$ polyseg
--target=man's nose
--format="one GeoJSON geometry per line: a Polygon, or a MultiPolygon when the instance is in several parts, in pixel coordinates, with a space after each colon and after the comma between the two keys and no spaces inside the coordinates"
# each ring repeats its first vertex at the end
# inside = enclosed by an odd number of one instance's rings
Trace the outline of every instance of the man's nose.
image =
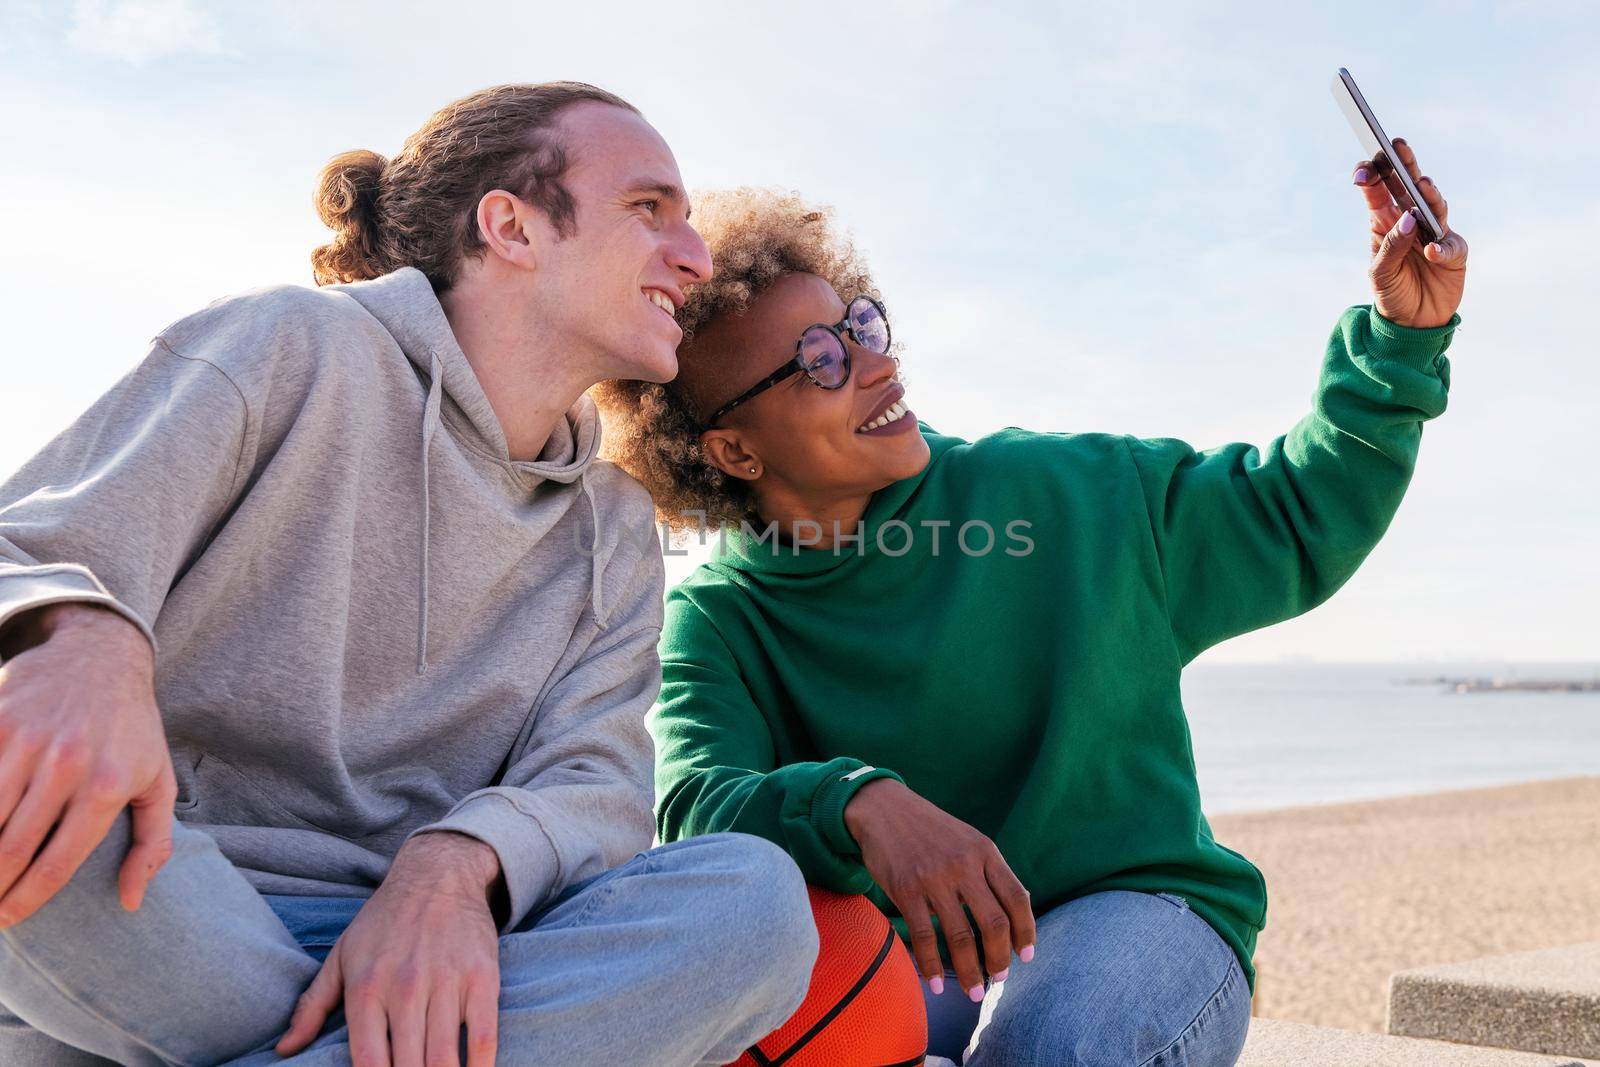
{"type": "Polygon", "coordinates": [[[713,274],[713,266],[709,250],[698,232],[686,223],[678,227],[671,240],[667,252],[669,265],[678,274],[684,285],[700,284],[710,280],[713,274]]]}

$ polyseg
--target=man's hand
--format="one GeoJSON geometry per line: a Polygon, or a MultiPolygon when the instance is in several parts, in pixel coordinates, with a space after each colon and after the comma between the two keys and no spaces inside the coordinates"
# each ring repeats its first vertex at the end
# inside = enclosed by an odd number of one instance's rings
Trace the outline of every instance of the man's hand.
{"type": "Polygon", "coordinates": [[[124,807],[132,807],[132,844],[119,873],[119,899],[126,910],[138,909],[151,878],[171,855],[176,782],[153,687],[153,657],[150,644],[136,626],[107,608],[67,603],[36,610],[27,621],[28,647],[0,666],[0,904],[0,929],[27,918],[63,887],[102,840],[124,807]]]}
{"type": "Polygon", "coordinates": [[[489,896],[501,872],[497,856],[487,845],[458,833],[438,832],[414,836],[397,852],[387,877],[337,941],[322,968],[295,1007],[290,1027],[275,1047],[281,1056],[293,1055],[310,1044],[343,999],[354,1067],[415,1067],[459,1064],[460,1027],[467,1026],[468,1067],[492,1067],[496,1053],[499,988],[498,934],[489,896]]]}
{"type": "Polygon", "coordinates": [[[937,914],[961,985],[975,1002],[983,999],[983,972],[979,967],[973,922],[982,933],[986,970],[997,980],[1004,980],[1014,947],[1025,962],[1032,960],[1035,928],[1029,896],[990,839],[893,779],[880,779],[863,786],[848,802],[844,815],[846,827],[861,847],[865,867],[907,920],[917,967],[936,994],[942,992],[944,972],[930,915],[937,914]],[[963,904],[973,915],[969,923],[963,904]]]}
{"type": "Polygon", "coordinates": [[[1391,321],[1407,327],[1429,328],[1447,324],[1462,300],[1468,249],[1464,239],[1448,227],[1448,204],[1431,178],[1423,176],[1413,150],[1403,139],[1394,139],[1395,153],[1417,186],[1432,213],[1446,231],[1438,243],[1419,245],[1419,227],[1412,211],[1401,212],[1377,166],[1368,160],[1357,165],[1354,181],[1361,188],[1369,210],[1372,258],[1369,271],[1378,312],[1391,321]]]}

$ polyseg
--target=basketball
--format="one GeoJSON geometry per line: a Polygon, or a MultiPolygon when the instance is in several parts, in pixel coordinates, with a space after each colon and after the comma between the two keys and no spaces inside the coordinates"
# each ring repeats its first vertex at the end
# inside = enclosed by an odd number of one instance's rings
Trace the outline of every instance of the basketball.
{"type": "Polygon", "coordinates": [[[743,1054],[734,1067],[921,1067],[926,1051],[927,1029],[919,976],[910,956],[884,915],[864,896],[839,894],[815,887],[808,888],[821,946],[804,1002],[790,1019],[743,1054]]]}

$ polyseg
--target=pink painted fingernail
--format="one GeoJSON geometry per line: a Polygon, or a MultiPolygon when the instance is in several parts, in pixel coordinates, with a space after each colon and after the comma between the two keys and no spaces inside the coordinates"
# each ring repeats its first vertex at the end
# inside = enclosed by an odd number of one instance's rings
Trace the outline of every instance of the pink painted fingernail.
{"type": "Polygon", "coordinates": [[[942,995],[944,989],[944,985],[942,977],[929,978],[929,985],[934,995],[942,995]]]}
{"type": "Polygon", "coordinates": [[[1009,973],[1009,968],[1005,968],[995,973],[991,977],[993,982],[1000,983],[1006,981],[1009,973]]]}
{"type": "Polygon", "coordinates": [[[1399,221],[1399,231],[1403,234],[1409,235],[1416,229],[1417,221],[1414,213],[1408,211],[1404,213],[1399,221]]]}
{"type": "Polygon", "coordinates": [[[975,1003],[981,1003],[984,998],[984,989],[981,984],[971,987],[967,992],[970,1000],[975,1003]]]}
{"type": "Polygon", "coordinates": [[[1022,948],[1019,953],[1020,959],[1025,963],[1031,963],[1034,957],[1035,949],[1033,945],[1029,945],[1022,948]]]}
{"type": "Polygon", "coordinates": [[[1369,172],[1364,168],[1356,170],[1354,180],[1356,184],[1365,185],[1369,179],[1369,172]]]}

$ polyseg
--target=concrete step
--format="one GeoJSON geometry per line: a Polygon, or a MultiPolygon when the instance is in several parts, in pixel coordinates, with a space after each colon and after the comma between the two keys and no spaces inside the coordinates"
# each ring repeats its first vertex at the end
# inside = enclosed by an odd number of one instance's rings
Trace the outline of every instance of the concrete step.
{"type": "Polygon", "coordinates": [[[1337,1030],[1278,1020],[1253,1018],[1248,1039],[1237,1067],[1573,1067],[1600,1067],[1585,1061],[1491,1048],[1479,1048],[1445,1042],[1372,1033],[1337,1030]]]}
{"type": "Polygon", "coordinates": [[[1392,976],[1390,984],[1388,1031],[1392,1034],[1493,1046],[1579,1058],[1600,1059],[1600,940],[1560,948],[1479,959],[1400,972],[1392,976]]]}

